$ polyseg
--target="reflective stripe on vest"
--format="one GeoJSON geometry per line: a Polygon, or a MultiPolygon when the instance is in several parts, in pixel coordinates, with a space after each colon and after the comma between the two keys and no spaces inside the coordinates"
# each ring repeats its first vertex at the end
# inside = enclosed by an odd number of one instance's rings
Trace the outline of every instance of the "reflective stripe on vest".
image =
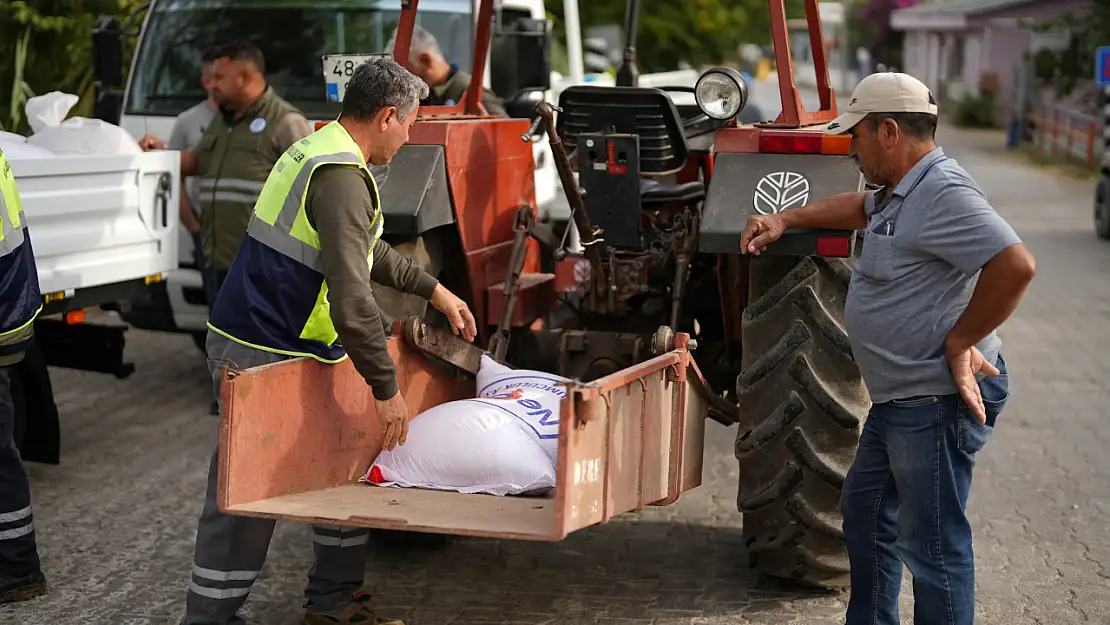
{"type": "Polygon", "coordinates": [[[33,323],[42,309],[42,300],[38,285],[38,277],[33,255],[26,237],[26,222],[12,172],[4,154],[0,150],[0,362],[7,360],[3,356],[22,351],[30,342],[33,335],[33,323]]]}
{"type": "Polygon", "coordinates": [[[23,226],[24,218],[21,202],[15,187],[14,176],[11,172],[10,166],[1,150],[0,153],[0,257],[10,254],[23,244],[24,240],[23,226]]]}
{"type": "Polygon", "coordinates": [[[284,298],[288,301],[260,301],[262,291],[271,292],[275,290],[259,288],[259,280],[280,281],[283,277],[275,274],[270,263],[253,251],[248,260],[241,263],[238,256],[224,285],[208,326],[228,338],[255,348],[295,356],[310,356],[325,362],[337,362],[347,356],[332,359],[330,352],[342,350],[334,345],[338,337],[331,319],[327,284],[324,280],[318,233],[309,222],[305,208],[308,187],[313,174],[321,165],[339,165],[357,167],[370,182],[375,210],[371,222],[372,234],[367,262],[370,268],[373,264],[373,248],[382,234],[384,224],[376,182],[359,154],[358,146],[338,121],[332,123],[290,147],[276,163],[260,193],[248,226],[244,244],[273,251],[309,269],[321,281],[310,285],[293,285],[275,299],[284,298]],[[253,329],[241,327],[242,318],[231,317],[247,310],[270,310],[275,312],[266,319],[290,319],[287,310],[307,305],[313,298],[315,302],[306,319],[295,321],[301,327],[283,327],[281,345],[266,345],[248,336],[253,329]],[[303,289],[292,302],[290,296],[299,287],[303,289]],[[229,286],[228,303],[220,305],[229,286]],[[329,353],[313,353],[312,348],[329,353]]]}
{"type": "Polygon", "coordinates": [[[5,198],[6,194],[0,193],[0,257],[10,254],[24,243],[24,230],[22,226],[24,219],[23,213],[19,206],[18,201],[10,202],[5,198]],[[12,205],[16,207],[15,211],[9,210],[12,205]]]}

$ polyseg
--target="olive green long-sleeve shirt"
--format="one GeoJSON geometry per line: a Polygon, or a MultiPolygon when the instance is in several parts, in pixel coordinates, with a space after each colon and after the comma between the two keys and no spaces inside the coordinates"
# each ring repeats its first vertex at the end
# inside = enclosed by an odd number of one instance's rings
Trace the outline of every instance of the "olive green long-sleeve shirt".
{"type": "Polygon", "coordinates": [[[380,239],[375,245],[373,270],[369,268],[367,259],[371,237],[371,221],[375,210],[369,183],[359,170],[348,166],[324,165],[313,174],[307,191],[306,211],[309,221],[318,232],[324,273],[328,286],[332,320],[340,341],[357,370],[371,387],[376,400],[391,399],[398,391],[395,365],[386,348],[386,335],[372,291],[371,281],[429,299],[438,284],[437,280],[411,259],[404,257],[380,239]]]}

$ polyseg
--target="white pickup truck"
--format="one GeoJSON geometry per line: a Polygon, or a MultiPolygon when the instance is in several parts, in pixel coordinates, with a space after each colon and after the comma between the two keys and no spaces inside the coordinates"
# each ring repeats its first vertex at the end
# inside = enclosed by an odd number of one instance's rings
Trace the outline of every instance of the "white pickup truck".
{"type": "Polygon", "coordinates": [[[46,365],[102,372],[122,378],[131,374],[135,367],[123,360],[125,325],[85,322],[85,309],[126,311],[131,300],[142,297],[178,265],[179,154],[175,152],[154,152],[122,155],[64,156],[41,158],[10,158],[34,251],[44,308],[35,325],[36,341],[23,363],[13,368],[13,394],[16,405],[17,444],[28,461],[58,462],[57,415],[46,365]]]}

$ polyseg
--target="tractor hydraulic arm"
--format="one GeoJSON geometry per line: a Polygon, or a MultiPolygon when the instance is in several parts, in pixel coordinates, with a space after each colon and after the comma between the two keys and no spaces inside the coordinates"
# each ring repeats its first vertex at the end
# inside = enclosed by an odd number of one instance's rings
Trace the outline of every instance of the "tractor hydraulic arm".
{"type": "Polygon", "coordinates": [[[516,308],[520,278],[526,258],[528,237],[532,234],[534,223],[534,214],[530,206],[522,206],[518,211],[514,228],[514,239],[504,285],[502,310],[497,330],[489,342],[488,350],[496,361],[504,361],[509,345],[511,321],[516,308]]]}
{"type": "Polygon", "coordinates": [[[582,193],[575,180],[570,161],[563,143],[556,129],[553,112],[561,110],[546,102],[540,102],[535,106],[538,116],[533,122],[531,130],[521,137],[530,143],[532,134],[539,123],[543,123],[547,133],[555,165],[570,207],[575,226],[578,231],[581,243],[585,250],[586,257],[590,262],[593,276],[602,277],[602,255],[600,245],[604,244],[602,239],[596,236],[597,232],[591,224],[582,197],[582,193]]]}

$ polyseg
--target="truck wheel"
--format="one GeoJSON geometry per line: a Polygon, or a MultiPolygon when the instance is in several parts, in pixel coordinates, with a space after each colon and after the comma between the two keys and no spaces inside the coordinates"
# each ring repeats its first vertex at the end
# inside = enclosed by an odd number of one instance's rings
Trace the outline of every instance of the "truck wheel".
{"type": "Polygon", "coordinates": [[[740,418],[735,450],[739,465],[738,509],[743,513],[743,533],[749,553],[749,566],[764,575],[808,586],[831,588],[847,587],[849,570],[839,502],[845,476],[855,454],[862,423],[870,403],[843,326],[843,311],[851,269],[843,261],[804,257],[751,258],[749,302],[742,319],[742,368],[737,383],[740,418]]]}
{"type": "Polygon", "coordinates": [[[1102,239],[1110,239],[1110,174],[1103,174],[1097,186],[1096,191],[1094,210],[1094,223],[1097,236],[1102,239]]]}

